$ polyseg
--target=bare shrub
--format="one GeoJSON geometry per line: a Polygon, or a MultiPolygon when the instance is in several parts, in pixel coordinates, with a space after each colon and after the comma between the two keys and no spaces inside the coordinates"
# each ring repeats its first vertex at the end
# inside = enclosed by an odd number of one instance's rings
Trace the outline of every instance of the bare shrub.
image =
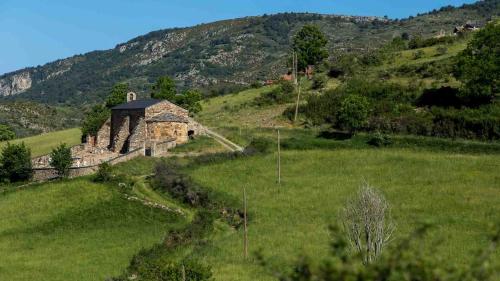
{"type": "Polygon", "coordinates": [[[368,264],[375,260],[381,253],[383,249],[390,240],[395,228],[395,226],[390,215],[390,207],[382,193],[375,188],[365,183],[359,190],[356,196],[349,200],[343,210],[341,216],[344,230],[351,245],[362,257],[365,264],[368,264]]]}

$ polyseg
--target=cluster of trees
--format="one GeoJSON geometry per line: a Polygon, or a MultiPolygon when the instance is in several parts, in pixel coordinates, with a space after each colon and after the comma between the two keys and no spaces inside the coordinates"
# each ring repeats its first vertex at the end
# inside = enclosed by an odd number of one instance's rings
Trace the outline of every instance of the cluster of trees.
{"type": "MultiPolygon", "coordinates": [[[[33,175],[33,171],[31,159],[31,151],[24,143],[16,144],[7,143],[7,144],[3,149],[0,155],[0,183],[5,182],[10,182],[29,181],[33,175]]],[[[53,150],[50,155],[50,164],[58,173],[59,177],[64,178],[68,176],[70,168],[73,162],[70,148],[66,144],[62,144],[53,150]]]]}
{"type": "MultiPolygon", "coordinates": [[[[435,78],[442,72],[453,74],[462,84],[461,88],[448,87],[425,89],[421,86],[410,83],[407,87],[400,84],[365,78],[358,75],[361,64],[369,65],[378,63],[384,50],[376,55],[359,57],[355,55],[346,55],[338,58],[328,74],[332,77],[342,77],[345,83],[337,89],[329,91],[321,95],[307,95],[307,103],[299,108],[310,123],[318,125],[327,123],[338,129],[353,133],[361,130],[457,138],[492,139],[500,139],[500,107],[494,102],[500,91],[500,51],[497,47],[500,43],[500,24],[491,23],[476,34],[465,50],[451,63],[430,63],[409,69],[398,68],[397,72],[412,73],[435,78]]],[[[385,50],[397,50],[408,47],[408,41],[398,37],[385,50]]],[[[447,37],[439,39],[425,40],[416,45],[433,44],[437,41],[447,42],[447,37]]],[[[321,88],[320,73],[312,85],[321,88]]],[[[312,53],[309,48],[297,49],[297,52],[312,53]]],[[[290,117],[291,108],[284,113],[290,117]]],[[[414,37],[413,41],[420,41],[414,37]]]]}
{"type": "Polygon", "coordinates": [[[351,79],[337,89],[328,91],[322,95],[311,95],[307,97],[307,104],[301,106],[300,110],[313,125],[329,124],[336,129],[348,131],[354,133],[361,130],[420,135],[457,138],[484,139],[488,140],[500,139],[500,108],[496,105],[492,104],[476,107],[469,105],[467,97],[462,97],[459,90],[447,87],[427,90],[422,93],[421,89],[392,83],[377,81],[369,81],[362,79],[351,79]]]}
{"type": "Polygon", "coordinates": [[[151,97],[155,99],[168,100],[188,110],[193,113],[198,113],[202,109],[200,101],[201,101],[203,97],[202,93],[198,90],[194,89],[189,89],[179,93],[176,86],[175,82],[172,78],[168,77],[160,77],[152,88],[151,97]]]}

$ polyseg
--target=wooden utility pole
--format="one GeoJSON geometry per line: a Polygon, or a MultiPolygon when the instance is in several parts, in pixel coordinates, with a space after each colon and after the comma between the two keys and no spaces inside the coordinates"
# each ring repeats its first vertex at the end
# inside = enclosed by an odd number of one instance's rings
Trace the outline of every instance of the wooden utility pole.
{"type": "Polygon", "coordinates": [[[279,129],[277,130],[277,134],[278,142],[277,140],[278,146],[278,158],[277,162],[278,174],[278,184],[281,185],[281,157],[280,140],[280,133],[279,129]]]}
{"type": "Polygon", "coordinates": [[[300,100],[301,88],[299,84],[297,87],[297,98],[295,111],[294,122],[296,122],[297,121],[299,105],[300,100]]]}
{"type": "Polygon", "coordinates": [[[301,91],[299,83],[300,80],[298,78],[298,57],[296,52],[294,50],[293,55],[293,65],[294,81],[295,87],[297,94],[296,108],[295,109],[294,122],[298,121],[297,120],[299,103],[300,99],[300,93],[301,91]]]}
{"type": "Polygon", "coordinates": [[[298,81],[297,74],[298,76],[298,59],[297,54],[294,50],[293,55],[293,59],[292,57],[293,63],[293,69],[292,71],[294,80],[294,84],[297,85],[298,81]]]}
{"type": "Polygon", "coordinates": [[[181,271],[182,275],[182,281],[186,281],[186,276],[185,267],[183,263],[182,268],[182,273],[181,271]]]}
{"type": "Polygon", "coordinates": [[[244,258],[247,259],[248,255],[248,235],[247,216],[247,204],[246,189],[244,186],[243,191],[244,210],[244,258]]]}

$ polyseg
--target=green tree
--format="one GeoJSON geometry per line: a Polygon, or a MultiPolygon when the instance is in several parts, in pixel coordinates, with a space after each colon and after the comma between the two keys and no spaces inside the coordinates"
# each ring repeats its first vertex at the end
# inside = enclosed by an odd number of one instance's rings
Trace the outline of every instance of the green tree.
{"type": "Polygon", "coordinates": [[[366,123],[368,118],[369,112],[369,103],[366,97],[356,95],[349,95],[341,102],[340,106],[337,119],[337,124],[340,128],[348,130],[352,133],[363,127],[366,123]]]}
{"type": "Polygon", "coordinates": [[[4,180],[8,180],[12,182],[28,180],[32,177],[32,172],[31,153],[30,149],[26,147],[24,143],[18,144],[11,144],[9,143],[4,147],[0,156],[0,178],[4,180]]]}
{"type": "Polygon", "coordinates": [[[0,124],[0,141],[12,140],[13,139],[17,136],[16,135],[15,133],[9,126],[0,124]]]}
{"type": "Polygon", "coordinates": [[[298,70],[305,70],[308,65],[316,65],[321,62],[328,57],[328,52],[326,48],[328,41],[325,36],[321,31],[318,26],[314,25],[306,25],[293,37],[293,50],[297,53],[298,65],[298,70]]]}
{"type": "Polygon", "coordinates": [[[202,94],[200,91],[191,89],[184,91],[181,95],[177,95],[174,102],[178,105],[188,110],[193,113],[201,112],[202,108],[201,103],[200,103],[202,99],[202,94]]]}
{"type": "Polygon", "coordinates": [[[87,113],[82,123],[81,131],[84,136],[90,135],[92,136],[96,136],[98,131],[110,116],[110,110],[106,107],[101,105],[97,105],[92,108],[90,112],[87,113]]]}
{"type": "Polygon", "coordinates": [[[151,97],[155,99],[167,100],[171,101],[175,101],[176,93],[177,93],[175,81],[172,78],[164,76],[166,77],[160,77],[152,88],[152,90],[151,97]]]}
{"type": "Polygon", "coordinates": [[[53,149],[50,155],[51,160],[50,161],[50,165],[54,168],[55,168],[57,172],[60,177],[67,177],[69,174],[69,169],[71,168],[73,160],[72,159],[71,149],[65,144],[60,144],[57,148],[53,149]]]}
{"type": "Polygon", "coordinates": [[[480,31],[476,33],[474,37],[465,50],[459,54],[455,72],[455,77],[463,83],[463,96],[473,104],[478,104],[491,102],[495,96],[500,93],[500,22],[489,24],[480,31]]]}
{"type": "Polygon", "coordinates": [[[129,88],[128,84],[124,83],[117,83],[119,84],[115,84],[110,93],[106,101],[106,106],[107,108],[111,108],[118,105],[126,102],[127,100],[127,93],[129,92],[129,88]]]}

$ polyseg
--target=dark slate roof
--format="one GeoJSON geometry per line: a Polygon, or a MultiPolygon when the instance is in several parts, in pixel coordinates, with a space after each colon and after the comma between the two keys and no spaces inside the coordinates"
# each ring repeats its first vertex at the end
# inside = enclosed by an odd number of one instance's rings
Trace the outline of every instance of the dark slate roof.
{"type": "Polygon", "coordinates": [[[144,109],[151,106],[161,102],[161,100],[151,99],[147,99],[143,100],[136,100],[118,105],[112,108],[112,110],[120,110],[139,109],[144,109]]]}
{"type": "Polygon", "coordinates": [[[152,117],[152,118],[147,120],[147,122],[175,122],[186,123],[190,122],[187,119],[187,118],[170,113],[164,113],[166,114],[162,114],[152,117]]]}

